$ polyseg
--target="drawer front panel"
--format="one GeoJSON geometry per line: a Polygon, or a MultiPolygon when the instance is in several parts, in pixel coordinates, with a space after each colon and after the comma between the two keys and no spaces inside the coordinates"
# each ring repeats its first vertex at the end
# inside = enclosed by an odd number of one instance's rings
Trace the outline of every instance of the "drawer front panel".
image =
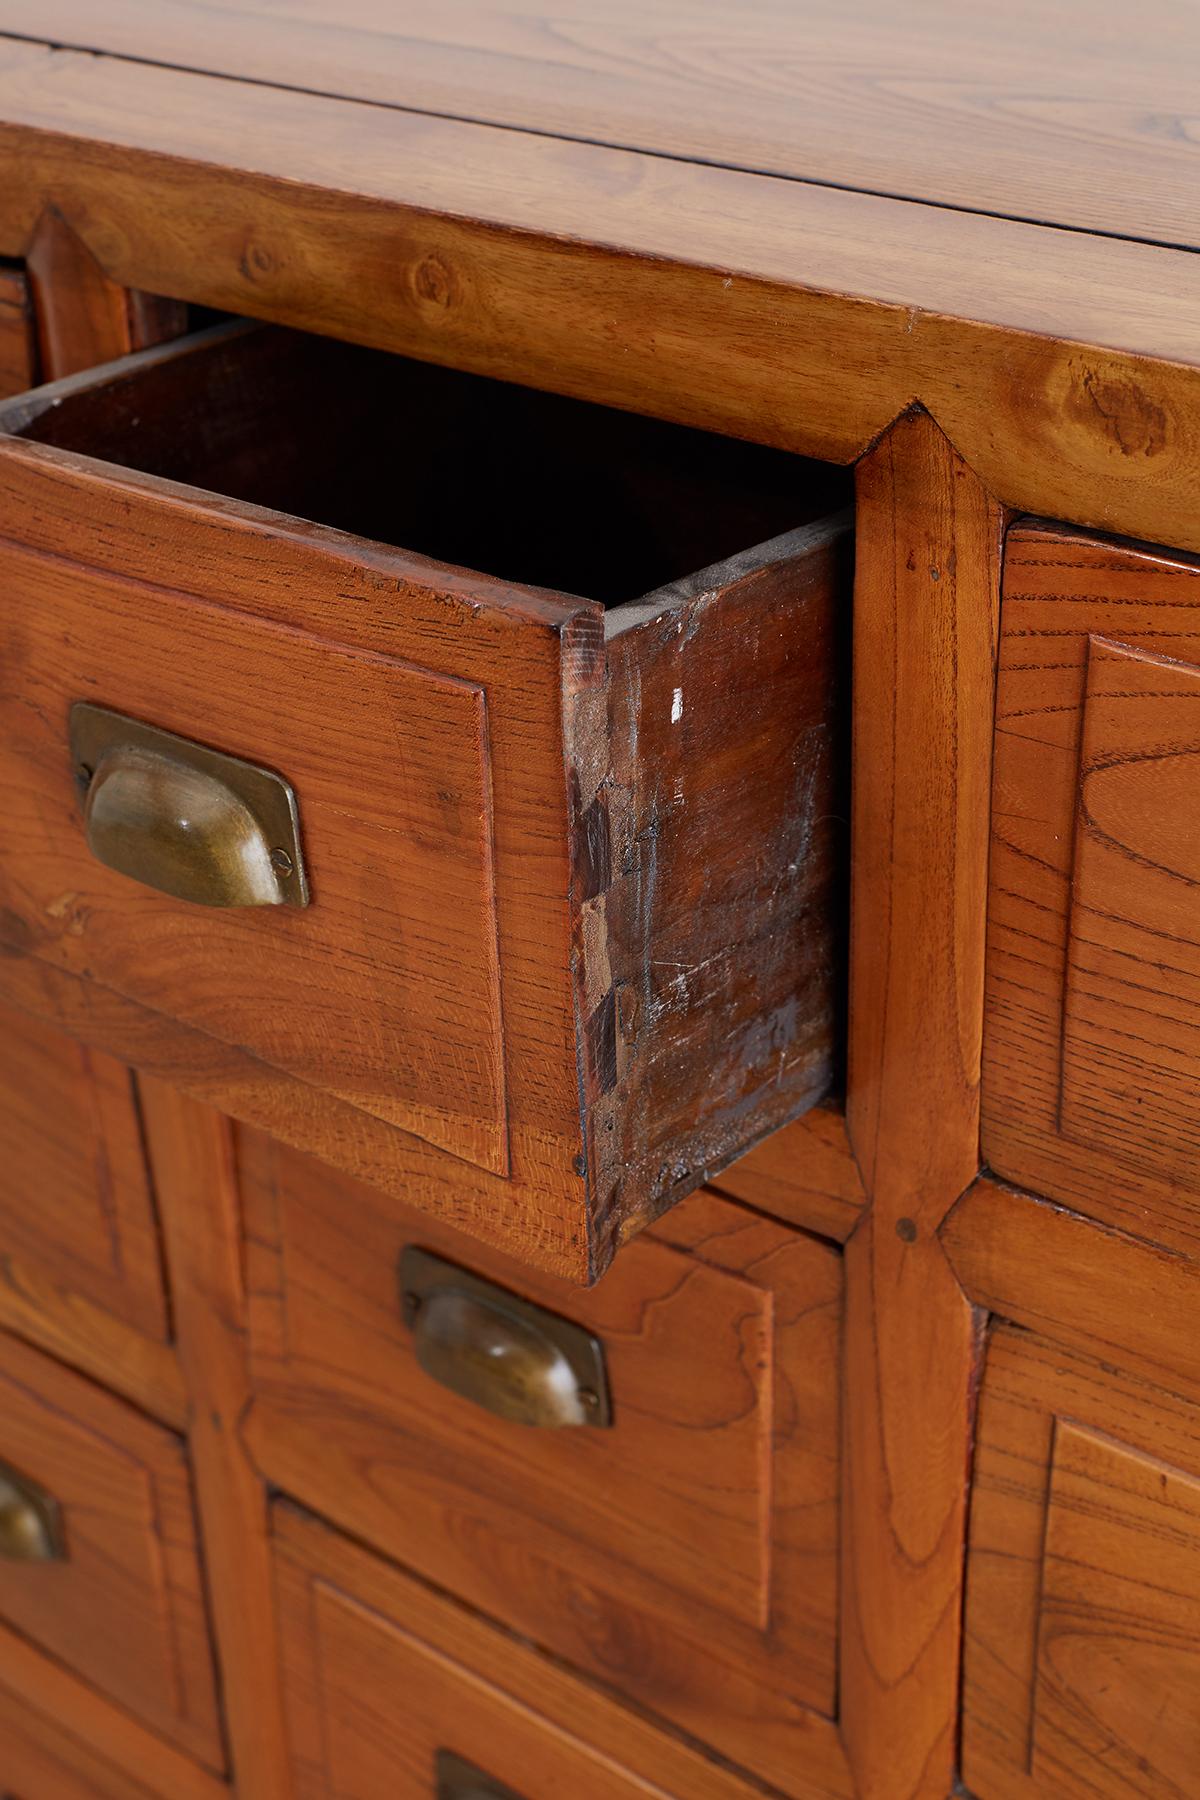
{"type": "Polygon", "coordinates": [[[251,1348],[256,1401],[247,1431],[270,1480],[477,1605],[749,1762],[779,1772],[802,1739],[807,1709],[834,1710],[841,1260],[830,1247],[702,1193],[631,1245],[597,1290],[585,1296],[478,1255],[464,1240],[402,1216],[381,1197],[251,1133],[239,1134],[250,1262],[251,1348]],[[496,1415],[427,1374],[401,1310],[401,1256],[412,1242],[486,1278],[507,1293],[585,1328],[601,1344],[612,1423],[599,1429],[541,1428],[496,1415]]]}
{"type": "MultiPolygon", "coordinates": [[[[688,1795],[688,1800],[750,1800],[745,1784],[515,1643],[284,1505],[276,1509],[277,1571],[296,1800],[520,1800],[634,1800],[634,1796],[688,1795]]],[[[845,1793],[838,1762],[828,1757],[828,1780],[810,1764],[797,1791],[810,1796],[845,1793]]]]}
{"type": "Polygon", "coordinates": [[[0,264],[0,400],[30,387],[36,379],[36,339],[27,281],[22,269],[0,264]]]}
{"type": "Polygon", "coordinates": [[[187,1465],[181,1443],[116,1399],[11,1339],[0,1338],[0,1444],[8,1553],[0,1557],[0,1618],[143,1721],[213,1769],[224,1763],[187,1465]],[[40,1511],[53,1510],[47,1530],[16,1510],[32,1502],[40,1511]]]}
{"type": "Polygon", "coordinates": [[[158,1793],[96,1755],[69,1733],[64,1721],[48,1719],[32,1712],[24,1700],[0,1687],[0,1793],[8,1800],[171,1800],[170,1796],[158,1793]]]}
{"type": "Polygon", "coordinates": [[[1200,923],[1200,788],[1200,562],[1032,524],[1010,533],[1006,564],[997,731],[984,1080],[984,1152],[996,1171],[1102,1220],[1193,1254],[1200,1252],[1200,923]]]}
{"type": "Polygon", "coordinates": [[[130,1073],[121,1065],[36,1020],[0,1006],[0,1247],[7,1284],[26,1291],[26,1275],[48,1279],[56,1288],[86,1297],[147,1335],[162,1340],[169,1335],[158,1237],[130,1073]]]}
{"type": "Polygon", "coordinates": [[[1194,1792],[1200,1757],[1200,1410],[1091,1359],[1003,1326],[990,1346],[981,1405],[968,1567],[964,1772],[970,1790],[983,1796],[1103,1796],[1105,1800],[1184,1800],[1194,1792]]]}

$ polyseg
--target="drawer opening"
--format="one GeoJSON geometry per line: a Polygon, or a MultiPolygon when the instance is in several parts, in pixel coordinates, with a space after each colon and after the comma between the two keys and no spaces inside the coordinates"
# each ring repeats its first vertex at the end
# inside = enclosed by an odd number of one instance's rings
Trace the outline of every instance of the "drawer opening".
{"type": "Polygon", "coordinates": [[[849,473],[784,452],[294,331],[236,320],[37,391],[2,409],[0,428],[19,436],[303,518],[504,579],[618,605],[844,507],[851,497],[849,473]]]}

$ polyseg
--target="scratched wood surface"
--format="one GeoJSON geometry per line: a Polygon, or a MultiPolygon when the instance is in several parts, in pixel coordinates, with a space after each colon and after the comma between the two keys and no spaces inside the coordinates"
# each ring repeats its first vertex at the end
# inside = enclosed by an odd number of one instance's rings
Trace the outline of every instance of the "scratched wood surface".
{"type": "Polygon", "coordinates": [[[549,11],[529,1],[463,0],[450,7],[423,0],[398,14],[385,0],[291,0],[253,11],[226,0],[121,0],[3,0],[0,29],[83,49],[115,52],[177,67],[507,126],[955,206],[1194,247],[1200,240],[1197,199],[1200,153],[1188,128],[1200,74],[1200,48],[1190,8],[1180,0],[1152,0],[1134,16],[1119,0],[1046,8],[1031,0],[997,11],[926,0],[899,15],[882,0],[754,0],[732,9],[721,0],[660,0],[649,14],[633,0],[564,0],[549,11]]]}
{"type": "Polygon", "coordinates": [[[1194,1790],[1200,1752],[1200,1411],[1161,1387],[1007,1324],[993,1332],[980,1406],[971,1519],[965,1659],[964,1778],[970,1790],[1010,1800],[1049,1794],[1110,1800],[1185,1800],[1194,1790]]]}
{"type": "Polygon", "coordinates": [[[623,1250],[605,1278],[587,1295],[523,1269],[250,1131],[239,1132],[239,1162],[247,1233],[253,1407],[245,1430],[255,1458],[270,1482],[427,1577],[791,1792],[840,1781],[835,1709],[841,1268],[834,1248],[704,1193],[692,1196],[623,1250]],[[604,1430],[535,1430],[496,1417],[439,1387],[420,1367],[399,1305],[399,1257],[414,1242],[594,1331],[605,1347],[614,1423],[604,1430]]]}
{"type": "Polygon", "coordinates": [[[156,1731],[215,1771],[224,1768],[224,1759],[187,1461],[180,1441],[104,1391],[11,1338],[0,1339],[0,1459],[58,1499],[68,1555],[62,1562],[0,1561],[0,1618],[156,1731]]]}
{"type": "Polygon", "coordinates": [[[1200,546],[1192,495],[1200,478],[1200,292],[1194,258],[1156,247],[623,151],[70,52],[9,39],[0,44],[0,145],[8,178],[0,191],[0,252],[17,258],[28,248],[49,196],[117,283],[262,316],[847,462],[859,455],[915,397],[923,402],[991,490],[1012,506],[1184,546],[1200,546]]]}
{"type": "MultiPolygon", "coordinates": [[[[451,1749],[507,1790],[529,1795],[569,1795],[575,1800],[656,1800],[668,1794],[695,1800],[748,1800],[761,1790],[589,1685],[520,1641],[513,1640],[284,1502],[274,1507],[278,1583],[284,1632],[286,1681],[297,1800],[327,1800],[351,1792],[362,1800],[423,1800],[430,1793],[435,1753],[451,1749]]],[[[815,1796],[831,1791],[808,1783],[800,1767],[798,1793],[815,1796]]]]}
{"type": "Polygon", "coordinates": [[[1006,562],[997,717],[984,1098],[984,1149],[996,1172],[1118,1228],[1195,1256],[1200,1250],[1200,1125],[1194,1073],[1200,1043],[1195,1013],[1200,941],[1195,921],[1200,829],[1193,774],[1200,745],[1196,715],[1200,684],[1200,563],[1039,523],[1023,523],[1010,533],[1006,562]]]}

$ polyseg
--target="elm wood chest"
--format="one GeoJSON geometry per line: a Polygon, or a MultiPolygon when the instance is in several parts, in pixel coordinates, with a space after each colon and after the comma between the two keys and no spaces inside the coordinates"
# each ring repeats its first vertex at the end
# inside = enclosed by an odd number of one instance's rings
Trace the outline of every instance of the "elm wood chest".
{"type": "Polygon", "coordinates": [[[1200,1797],[1195,894],[1199,415],[1194,19],[1178,5],[967,16],[939,0],[903,19],[872,1],[471,9],[0,0],[0,1793],[15,1800],[561,1800],[941,1800],[946,1795],[1200,1797]]]}

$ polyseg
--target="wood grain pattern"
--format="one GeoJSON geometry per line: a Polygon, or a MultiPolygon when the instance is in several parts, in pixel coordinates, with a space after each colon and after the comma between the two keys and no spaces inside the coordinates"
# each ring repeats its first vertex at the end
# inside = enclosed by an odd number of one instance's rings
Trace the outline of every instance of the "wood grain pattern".
{"type": "Polygon", "coordinates": [[[5,841],[3,936],[22,950],[99,981],[257,1061],[391,1126],[392,1184],[420,1182],[429,1205],[582,1280],[602,1271],[619,1239],[829,1087],[835,1026],[836,760],[846,528],[802,523],[828,501],[831,476],[792,459],[500,390],[293,336],[233,327],[45,389],[7,409],[2,482],[26,524],[9,549],[10,777],[19,796],[5,841]],[[207,912],[137,887],[87,855],[63,732],[71,701],[83,696],[286,773],[298,792],[312,907],[207,912]],[[257,507],[262,497],[378,531],[414,529],[429,549],[588,578],[591,534],[629,522],[629,543],[602,569],[606,591],[638,593],[640,544],[652,572],[688,577],[607,614],[582,600],[433,562],[257,507]],[[540,457],[590,502],[544,533],[522,482],[503,488],[510,425],[540,431],[540,457]],[[384,397],[380,410],[360,405],[362,480],[312,430],[344,378],[384,397]],[[403,516],[394,479],[363,493],[403,406],[430,408],[403,516]],[[112,448],[126,428],[129,474],[74,452],[112,448]],[[741,532],[801,524],[750,553],[741,532]],[[759,695],[759,725],[742,730],[742,689],[759,695]],[[178,406],[206,421],[180,448],[178,406]],[[222,495],[173,485],[176,476],[220,483],[222,495]],[[595,437],[613,453],[590,483],[595,437]],[[692,556],[724,556],[694,573],[692,556]]]}
{"type": "Polygon", "coordinates": [[[1003,1799],[1027,1795],[1184,1797],[1192,1791],[1200,1748],[1200,1708],[1197,1704],[1197,1635],[1200,1613],[1200,1411],[1156,1386],[1006,1325],[992,1336],[981,1403],[972,1516],[966,1629],[964,1775],[971,1789],[1003,1799]]]}
{"type": "Polygon", "coordinates": [[[0,263],[0,400],[34,385],[38,377],[34,329],[27,282],[22,267],[0,263]]]}
{"type": "Polygon", "coordinates": [[[91,1686],[37,1652],[18,1634],[0,1623],[0,1724],[15,1713],[25,1737],[16,1744],[17,1767],[30,1787],[17,1788],[18,1800],[229,1800],[229,1786],[129,1715],[103,1698],[91,1686]],[[69,1737],[62,1727],[69,1720],[69,1737]]]}
{"type": "Polygon", "coordinates": [[[160,1199],[182,1367],[187,1381],[190,1407],[189,1441],[233,1776],[237,1791],[258,1800],[290,1800],[279,1678],[279,1646],[272,1586],[265,1492],[246,1455],[240,1431],[249,1402],[242,1225],[232,1158],[230,1122],[158,1083],[141,1081],[148,1144],[160,1199]]]}
{"type": "Polygon", "coordinates": [[[0,47],[0,144],[11,176],[0,196],[0,252],[22,255],[49,193],[113,280],[555,389],[844,462],[856,458],[915,396],[926,405],[988,487],[1010,505],[1179,545],[1200,546],[1192,497],[1200,474],[1200,377],[1195,354],[1200,307],[1193,259],[1168,250],[1040,228],[553,139],[8,42],[0,47]]]}
{"type": "Polygon", "coordinates": [[[40,372],[44,380],[58,379],[181,334],[186,328],[186,307],[180,302],[156,298],[122,286],[107,275],[90,250],[57,210],[49,205],[39,218],[26,251],[27,276],[36,328],[40,372]]]}
{"type": "Polygon", "coordinates": [[[933,421],[919,410],[904,416],[859,469],[855,597],[854,774],[848,1130],[869,1198],[868,1211],[847,1246],[842,1681],[842,1732],[861,1796],[890,1800],[945,1795],[954,1773],[965,1495],[977,1327],[937,1238],[937,1226],[978,1169],[979,1080],[994,643],[1003,514],[933,421]]]}
{"type": "Polygon", "coordinates": [[[1200,61],[1186,8],[1156,0],[1134,22],[1115,1],[1050,12],[1026,0],[999,16],[928,0],[902,23],[881,0],[805,0],[803,7],[762,0],[732,10],[715,0],[661,0],[650,18],[630,0],[566,0],[552,9],[479,0],[446,13],[428,0],[397,15],[383,0],[280,4],[251,13],[224,0],[114,0],[100,12],[83,0],[6,0],[4,28],[50,41],[300,89],[484,120],[593,143],[602,142],[989,211],[1193,246],[1200,240],[1195,198],[1197,151],[1189,130],[1200,61]]]}
{"type": "Polygon", "coordinates": [[[844,1242],[859,1221],[866,1197],[846,1131],[844,1114],[835,1104],[825,1103],[769,1137],[717,1176],[711,1185],[717,1191],[838,1242],[844,1242]]]}
{"type": "Polygon", "coordinates": [[[253,1454],[271,1483],[776,1783],[791,1793],[807,1768],[813,1782],[838,1783],[836,1733],[817,1713],[832,1714],[836,1663],[838,1380],[841,1274],[834,1250],[707,1194],[695,1195],[626,1248],[602,1282],[587,1295],[535,1275],[252,1133],[238,1133],[248,1243],[254,1407],[246,1427],[253,1454]],[[615,1422],[606,1431],[540,1431],[497,1419],[440,1388],[418,1367],[399,1306],[398,1269],[402,1248],[415,1241],[593,1330],[605,1345],[615,1422]]]}
{"type": "MultiPolygon", "coordinates": [[[[12,1339],[0,1339],[0,1456],[57,1498],[62,1510],[68,1557],[59,1563],[0,1562],[0,1616],[136,1717],[214,1770],[224,1763],[187,1465],[179,1442],[119,1401],[12,1339]]],[[[8,1677],[0,1654],[0,1680],[8,1677]]]]}
{"type": "Polygon", "coordinates": [[[965,1291],[979,1307],[1015,1322],[1200,1401],[1200,1350],[1192,1324],[1200,1297],[1200,1273],[1193,1259],[1107,1227],[985,1177],[971,1187],[944,1223],[940,1237],[965,1291]]]}
{"type": "Polygon", "coordinates": [[[6,1007],[0,1014],[0,1287],[32,1295],[43,1281],[107,1310],[139,1332],[162,1341],[170,1336],[157,1227],[145,1163],[131,1075],[127,1068],[6,1007]]]}
{"type": "MultiPolygon", "coordinates": [[[[24,1700],[0,1687],[0,1779],[4,1784],[4,1793],[20,1800],[170,1800],[163,1790],[156,1790],[86,1747],[61,1718],[51,1719],[30,1709],[24,1700]]],[[[214,1781],[212,1791],[223,1792],[214,1781]]]]}
{"type": "MultiPolygon", "coordinates": [[[[327,1800],[349,1791],[365,1800],[422,1800],[429,1794],[435,1751],[448,1747],[521,1795],[570,1795],[573,1800],[633,1800],[633,1796],[687,1795],[689,1800],[748,1800],[753,1790],[737,1776],[571,1676],[523,1642],[507,1637],[282,1502],[274,1510],[296,1800],[327,1800]]],[[[844,1796],[849,1790],[807,1783],[795,1792],[844,1796]]]]}
{"type": "Polygon", "coordinates": [[[1193,898],[1200,825],[1190,776],[1200,744],[1194,716],[1200,682],[1200,565],[1191,560],[1033,522],[1009,534],[999,676],[988,974],[984,1149],[997,1172],[1129,1233],[1196,1255],[1198,1237],[1196,1119],[1189,1059],[1196,1047],[1197,938],[1193,898]]]}

